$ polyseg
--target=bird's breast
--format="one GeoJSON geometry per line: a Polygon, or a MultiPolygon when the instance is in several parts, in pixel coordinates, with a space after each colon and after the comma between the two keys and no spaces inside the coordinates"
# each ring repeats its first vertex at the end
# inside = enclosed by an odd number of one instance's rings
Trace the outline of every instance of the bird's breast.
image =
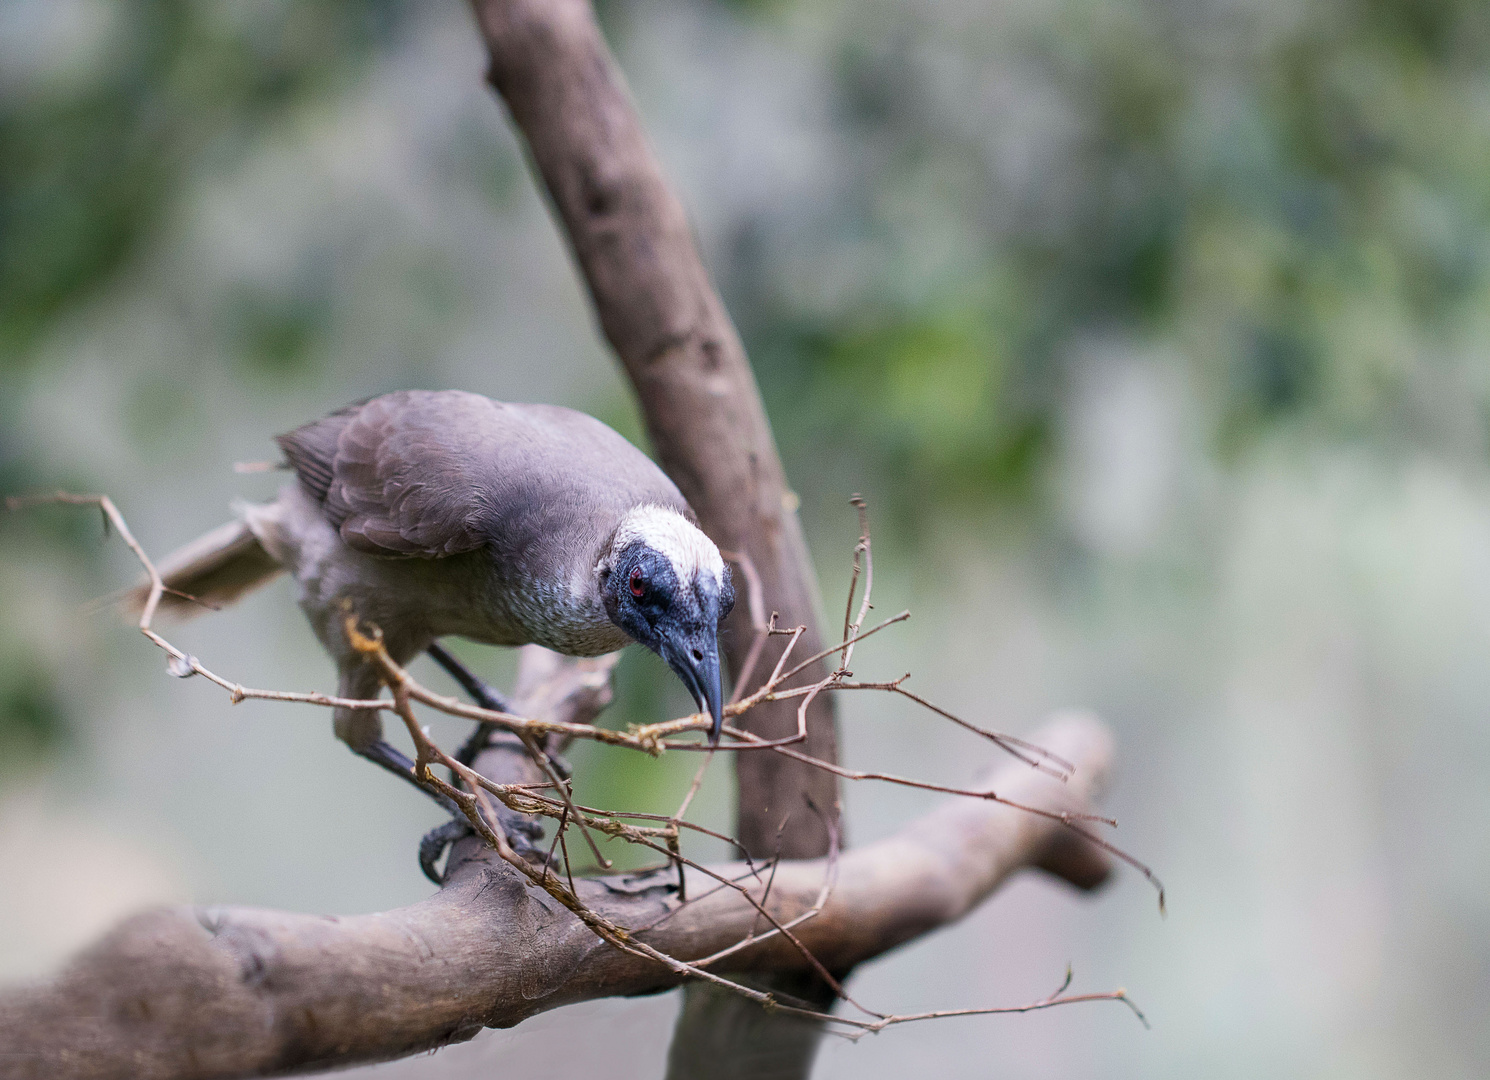
{"type": "Polygon", "coordinates": [[[521,630],[526,641],[572,656],[593,656],[617,650],[630,642],[629,637],[611,621],[598,597],[591,595],[593,590],[574,589],[565,581],[516,575],[501,575],[490,606],[495,622],[521,630]]]}

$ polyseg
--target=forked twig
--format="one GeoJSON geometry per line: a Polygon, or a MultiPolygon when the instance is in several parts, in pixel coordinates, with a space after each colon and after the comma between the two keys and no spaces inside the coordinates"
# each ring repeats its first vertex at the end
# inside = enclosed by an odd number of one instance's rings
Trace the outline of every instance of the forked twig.
{"type": "MultiPolygon", "coordinates": [[[[670,740],[670,736],[707,727],[708,718],[699,714],[619,733],[590,724],[534,719],[472,706],[426,689],[388,655],[377,627],[364,631],[353,615],[346,620],[347,640],[377,664],[392,699],[354,700],[324,694],[250,689],[217,675],[151,628],[163,594],[185,595],[167,585],[108,496],[60,494],[6,500],[11,509],[47,502],[97,506],[146,570],[150,584],[137,627],[167,655],[174,675],[200,675],[229,691],[233,703],[253,698],[324,706],[392,711],[402,719],[415,748],[414,780],[454,804],[496,856],[557,900],[601,938],[618,949],[659,962],[680,976],[709,982],[777,1011],[847,1028],[854,1039],[895,1024],[939,1017],[1028,1011],[1081,1001],[1121,1000],[1144,1019],[1123,990],[1102,994],[1065,995],[1071,976],[1055,995],[1029,1005],[944,1011],[890,1016],[857,1005],[793,931],[824,909],[836,879],[838,832],[829,814],[831,848],[823,884],[816,901],[790,919],[780,920],[768,909],[778,860],[772,860],[759,899],[743,881],[726,877],[686,857],[679,844],[682,830],[700,832],[740,847],[734,839],[685,819],[706,774],[716,747],[670,740]],[[708,751],[677,811],[669,816],[578,807],[543,746],[548,737],[582,738],[657,755],[668,748],[708,751]],[[630,931],[587,906],[578,896],[565,836],[570,826],[580,829],[599,865],[610,867],[591,834],[598,831],[659,852],[679,874],[677,907],[651,925],[630,931]],[[796,1006],[707,970],[710,965],[778,936],[784,938],[834,991],[874,1019],[861,1021],[796,1006]],[[476,720],[515,733],[548,781],[544,784],[499,784],[442,750],[415,717],[415,702],[455,716],[476,720]],[[737,943],[691,962],[656,950],[637,936],[719,889],[735,889],[770,927],[759,934],[754,926],[737,943]],[[490,804],[494,798],[516,813],[552,817],[557,823],[554,840],[539,866],[513,850],[490,804]],[[691,898],[687,896],[685,866],[711,877],[716,887],[691,898]],[[565,878],[560,880],[552,866],[555,847],[563,857],[565,878]],[[430,766],[448,768],[452,781],[441,779],[430,766]],[[628,824],[624,819],[662,822],[657,826],[628,824]]],[[[1109,818],[1074,810],[1050,810],[1010,800],[991,792],[957,788],[885,773],[846,769],[803,753],[790,745],[805,740],[805,711],[817,694],[842,690],[878,690],[895,693],[991,741],[1027,765],[1064,780],[1071,774],[1072,764],[1027,741],[981,728],[902,688],[904,677],[887,683],[850,682],[849,664],[856,643],[910,617],[907,611],[862,630],[872,604],[873,564],[866,505],[855,495],[862,533],[855,549],[842,640],[793,664],[791,657],[806,627],[781,628],[764,616],[762,583],[744,553],[729,555],[745,576],[755,638],[725,713],[733,719],[766,702],[798,699],[798,731],[782,739],[767,740],[729,724],[723,730],[734,740],[717,748],[736,752],[769,750],[852,780],[878,780],[931,791],[994,801],[1055,821],[1136,868],[1157,887],[1162,911],[1164,888],[1145,865],[1080,826],[1084,823],[1117,824],[1109,818]],[[747,694],[743,693],[768,639],[775,635],[789,638],[766,681],[747,694]],[[841,656],[838,669],[806,686],[788,687],[791,678],[836,652],[841,656]],[[851,618],[861,570],[865,589],[856,617],[851,618]]],[[[753,863],[745,876],[761,880],[753,863]]]]}
{"type": "Polygon", "coordinates": [[[853,650],[852,635],[856,634],[872,606],[871,599],[873,580],[872,549],[868,521],[867,504],[861,495],[855,494],[849,502],[857,509],[860,526],[860,538],[853,555],[851,577],[844,617],[843,640],[840,667],[847,670],[851,659],[853,650]],[[864,597],[857,617],[851,624],[850,619],[856,589],[860,574],[860,558],[862,554],[864,565],[864,597]]]}

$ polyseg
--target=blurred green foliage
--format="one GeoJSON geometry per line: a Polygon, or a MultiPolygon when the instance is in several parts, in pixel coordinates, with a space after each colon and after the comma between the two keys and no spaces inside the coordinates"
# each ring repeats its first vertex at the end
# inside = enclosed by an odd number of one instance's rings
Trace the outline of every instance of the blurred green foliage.
{"type": "MultiPolygon", "coordinates": [[[[1342,425],[1368,426],[1391,414],[1418,371],[1401,357],[1404,331],[1423,349],[1447,349],[1483,305],[1490,122],[1480,91],[1490,39],[1486,6],[1448,0],[1352,0],[1343,3],[1223,5],[1070,0],[1018,22],[1017,52],[1060,97],[1079,131],[1054,161],[1065,193],[1057,212],[1024,213],[985,165],[987,127],[955,115],[930,85],[947,57],[925,46],[930,26],[914,9],[845,26],[834,85],[841,123],[867,150],[839,229],[864,238],[878,254],[879,276],[829,309],[800,310],[768,282],[752,282],[749,256],[731,261],[732,295],[785,432],[820,442],[824,428],[905,480],[902,493],[934,502],[957,492],[1027,491],[1043,455],[1070,337],[1117,324],[1145,337],[1174,338],[1209,376],[1220,432],[1233,438],[1277,416],[1309,408],[1342,425]],[[897,272],[910,223],[896,217],[896,192],[920,182],[914,196],[953,216],[962,249],[908,280],[897,272]]],[[[244,152],[248,134],[314,97],[345,89],[356,66],[391,40],[409,5],[395,1],[216,4],[176,0],[122,0],[112,6],[106,41],[85,77],[31,83],[0,98],[0,357],[23,364],[51,325],[109,281],[162,219],[185,176],[205,159],[244,152]]],[[[325,327],[326,298],[309,287],[244,294],[234,324],[251,364],[271,378],[303,365],[325,327]]],[[[791,5],[743,4],[741,18],[784,18],[791,5]]],[[[968,35],[971,64],[994,64],[982,36],[968,35]]]]}
{"type": "Polygon", "coordinates": [[[45,78],[0,98],[0,325],[0,361],[24,362],[41,336],[72,305],[87,301],[125,262],[162,219],[184,177],[206,157],[235,152],[250,129],[274,119],[309,96],[344,86],[348,70],[389,38],[405,5],[401,0],[306,0],[291,4],[267,3],[218,4],[191,0],[122,0],[112,6],[99,55],[86,75],[49,86],[45,78]]]}
{"type": "MultiPolygon", "coordinates": [[[[829,618],[837,618],[855,529],[849,493],[871,500],[879,608],[917,614],[855,655],[868,673],[899,675],[968,719],[1023,731],[1047,708],[1090,705],[1119,732],[1121,842],[1161,872],[1179,901],[1163,923],[1133,874],[1095,908],[1020,884],[993,910],[856,974],[855,996],[889,1009],[1032,999],[1067,958],[1087,986],[1130,985],[1161,1022],[1153,1033],[1077,1009],[1007,1026],[940,1024],[822,1057],[824,1076],[980,1075],[995,1052],[1006,1075],[1151,1077],[1232,1071],[1271,1076],[1490,1076],[1485,859],[1490,730],[1484,723],[1490,631],[1490,5],[1476,0],[595,0],[603,25],[750,352],[819,563],[829,618]]],[[[586,407],[640,443],[644,434],[484,70],[468,4],[375,0],[5,0],[0,3],[0,490],[108,490],[154,555],[221,522],[234,498],[269,498],[283,477],[227,469],[274,453],[268,437],[351,400],[406,385],[447,386],[586,407]]],[[[410,849],[439,812],[344,752],[319,716],[291,708],[236,706],[204,680],[170,680],[153,645],[87,603],[131,581],[139,568],[87,507],[0,513],[0,920],[0,976],[29,975],[104,913],[177,898],[327,911],[388,910],[428,892],[410,849]],[[101,869],[83,890],[66,887],[78,857],[101,869]]],[[[328,689],[332,671],[283,580],[234,609],[168,632],[225,676],[259,686],[328,689]]],[[[967,779],[983,758],[973,742],[875,694],[842,700],[844,762],[944,781],[967,779]]],[[[582,803],[673,811],[701,755],[642,756],[588,744],[570,750],[582,803]]],[[[604,723],[620,727],[688,709],[683,688],[650,653],[628,649],[604,723]]],[[[904,825],[925,793],[850,783],[844,793],[855,845],[904,825]]],[[[690,813],[728,829],[732,764],[719,755],[690,813]]],[[[453,643],[494,685],[511,686],[513,653],[453,643]]],[[[590,1033],[606,1076],[628,1056],[601,1014],[590,1033]]],[[[457,745],[466,725],[431,715],[441,745],[457,745]]],[[[648,852],[602,843],[623,868],[651,861],[648,852]]],[[[690,855],[725,856],[723,844],[688,842],[690,855]]],[[[413,1068],[464,1071],[444,1054],[413,1068]]],[[[430,660],[417,674],[455,693],[430,660]]]]}
{"type": "MultiPolygon", "coordinates": [[[[351,73],[391,38],[407,5],[403,0],[319,0],[225,5],[194,0],[120,0],[110,6],[81,74],[62,62],[60,76],[46,70],[0,93],[0,381],[0,491],[7,493],[66,483],[6,436],[14,425],[20,384],[52,329],[114,282],[164,225],[187,177],[206,163],[245,152],[254,131],[283,117],[289,109],[344,88],[351,73]]],[[[0,769],[19,766],[65,737],[68,722],[46,659],[12,641],[0,665],[0,769]]],[[[236,327],[251,363],[282,377],[305,361],[318,328],[314,302],[245,295],[236,327]]],[[[83,514],[42,512],[4,524],[8,542],[44,534],[51,551],[69,556],[80,573],[97,560],[96,523],[83,514]]],[[[157,436],[159,415],[181,409],[182,385],[157,377],[126,405],[128,427],[143,441],[157,436]]]]}
{"type": "MultiPolygon", "coordinates": [[[[842,121],[863,148],[841,226],[872,251],[878,270],[859,291],[826,307],[782,291],[745,236],[730,289],[790,456],[816,463],[796,478],[811,485],[825,445],[875,476],[909,518],[951,500],[1038,494],[1055,410],[1067,389],[1072,343],[1097,333],[1175,348],[1186,360],[1223,458],[1275,423],[1318,423],[1334,435],[1433,443],[1442,427],[1414,410],[1450,398],[1472,403],[1478,420],[1465,451],[1483,453],[1487,387],[1477,339],[1486,311],[1490,125],[1485,83],[1490,7],[1477,3],[1398,0],[1243,5],[1075,0],[1023,17],[1001,54],[984,33],[937,41],[938,26],[912,12],[857,24],[841,47],[836,87],[842,121]],[[1054,101],[1043,172],[1025,189],[1002,180],[988,162],[998,148],[979,79],[1010,60],[1054,101]],[[931,255],[917,254],[914,232],[928,223],[953,237],[931,255]]],[[[841,468],[825,477],[825,490],[842,488],[841,468]]]]}
{"type": "Polygon", "coordinates": [[[35,658],[22,653],[0,668],[0,766],[7,768],[21,767],[48,751],[54,750],[67,736],[68,727],[63,707],[57,697],[55,674],[35,658]]]}
{"type": "MultiPolygon", "coordinates": [[[[1222,463],[1277,424],[1313,425],[1328,436],[1483,455],[1490,386],[1482,356],[1490,246],[1490,6],[1465,0],[1198,3],[1169,0],[1065,0],[932,18],[919,4],[833,5],[819,0],[707,3],[713,15],[790,29],[799,18],[827,38],[829,111],[845,149],[831,199],[789,228],[846,269],[839,287],[815,293],[782,272],[793,245],[770,220],[743,220],[721,262],[721,281],[757,367],[788,467],[803,494],[835,499],[862,487],[910,527],[938,508],[1002,503],[1040,523],[1075,353],[1088,336],[1124,339],[1179,357],[1222,463]],[[1438,423],[1446,408],[1466,414],[1467,423],[1438,423]]],[[[358,71],[392,47],[415,6],[405,0],[115,1],[82,69],[6,81],[0,100],[0,377],[20,385],[56,328],[118,281],[162,230],[196,170],[226,171],[255,150],[254,136],[312,102],[355,91],[358,71]]],[[[283,279],[241,286],[213,325],[246,386],[286,384],[323,361],[341,277],[312,258],[283,279]]],[[[192,386],[173,368],[143,375],[122,410],[136,439],[148,444],[191,408],[192,386]]],[[[0,685],[2,740],[57,727],[35,665],[18,664],[0,685]]],[[[490,153],[483,132],[467,132],[453,152],[487,198],[502,199],[519,181],[511,155],[490,153]]],[[[17,393],[0,393],[0,477],[8,491],[56,479],[7,436],[17,393]]],[[[432,321],[448,319],[463,288],[434,253],[409,271],[432,321]]],[[[608,0],[601,12],[625,62],[628,2],[608,0]]]]}

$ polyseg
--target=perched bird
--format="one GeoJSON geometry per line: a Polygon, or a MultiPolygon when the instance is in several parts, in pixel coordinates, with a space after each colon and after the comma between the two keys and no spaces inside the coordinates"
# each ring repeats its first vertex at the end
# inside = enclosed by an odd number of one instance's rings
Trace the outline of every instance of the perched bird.
{"type": "MultiPolygon", "coordinates": [[[[338,667],[340,696],[366,700],[380,691],[379,671],[349,644],[344,625],[348,612],[379,628],[391,659],[403,665],[426,649],[484,704],[501,708],[501,698],[469,674],[437,642],[446,634],[509,647],[533,642],[566,655],[594,656],[638,641],[665,659],[712,721],[711,738],[717,740],[723,715],[717,630],[735,601],[730,573],[715,544],[701,531],[679,490],[652,461],[609,427],[584,413],[549,405],[503,403],[462,391],[399,391],[342,409],[276,439],[296,477],[272,503],[240,506],[238,518],[164,559],[159,568],[169,589],[162,606],[185,614],[189,608],[227,603],[285,570],[295,579],[300,605],[338,667]]],[[[412,762],[384,740],[377,711],[337,709],[335,733],[356,752],[411,780],[412,762]]]]}

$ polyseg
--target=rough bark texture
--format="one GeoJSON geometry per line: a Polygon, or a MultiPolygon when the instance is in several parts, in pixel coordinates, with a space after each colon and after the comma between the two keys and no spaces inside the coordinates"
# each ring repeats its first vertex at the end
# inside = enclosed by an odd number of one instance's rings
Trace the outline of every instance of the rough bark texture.
{"type": "MultiPolygon", "coordinates": [[[[587,0],[476,0],[474,7],[491,56],[490,81],[503,98],[541,176],[586,280],[601,327],[634,384],[657,457],[722,549],[748,553],[762,579],[767,606],[784,626],[808,625],[799,656],[818,651],[811,563],[756,384],[742,345],[699,257],[683,207],[666,183],[587,0]]],[[[830,834],[822,815],[836,812],[838,784],[832,775],[773,754],[750,753],[737,756],[740,798],[737,835],[752,856],[814,857],[827,852],[830,834]]],[[[825,694],[809,709],[806,752],[822,760],[837,760],[832,704],[825,694]]],[[[754,709],[745,723],[762,737],[779,738],[797,729],[794,704],[754,709]]],[[[731,619],[724,647],[736,671],[752,641],[744,602],[731,619]]],[[[784,641],[776,638],[757,671],[768,673],[784,641]]]]}
{"type": "MultiPolygon", "coordinates": [[[[806,625],[802,656],[818,651],[813,573],[795,507],[744,349],[699,257],[684,209],[665,181],[587,0],[475,0],[474,7],[491,56],[490,82],[502,96],[541,176],[586,280],[599,322],[636,389],[654,450],[715,541],[726,551],[748,553],[762,580],[766,606],[785,626],[806,625]]],[[[747,753],[736,756],[739,799],[735,833],[751,856],[814,857],[829,850],[828,815],[838,815],[837,781],[831,774],[773,754],[747,753]]],[[[714,993],[695,985],[679,1028],[678,1040],[699,1046],[698,1068],[674,1054],[669,1080],[709,1075],[723,1061],[755,1060],[762,1041],[781,1028],[782,1052],[764,1054],[778,1065],[748,1075],[789,1078],[809,1072],[815,1040],[803,1036],[799,1024],[744,1014],[751,1007],[734,996],[705,1004],[690,999],[714,993]],[[736,1014],[730,1022],[701,1023],[700,1012],[736,1014]]],[[[833,704],[824,694],[808,709],[805,752],[821,760],[837,760],[833,704]]],[[[753,711],[745,725],[764,738],[778,739],[796,731],[796,708],[790,702],[753,711]]],[[[739,604],[724,642],[728,664],[738,674],[751,641],[745,604],[739,604]]],[[[825,1009],[833,999],[825,984],[790,986],[793,993],[825,1009]]],[[[757,674],[769,672],[785,640],[770,641],[757,674]]]]}
{"type": "MultiPolygon", "coordinates": [[[[49,982],[0,993],[0,1075],[28,1080],[175,1079],[279,1075],[394,1058],[468,1038],[485,1026],[510,1026],[538,1012],[584,999],[665,989],[677,979],[660,965],[605,945],[565,910],[498,861],[481,856],[460,861],[447,888],[419,903],[390,913],[338,918],[239,908],[170,908],[126,920],[49,982]]],[[[967,913],[1017,869],[1057,861],[1067,877],[1089,885],[1106,873],[1101,853],[1064,844],[1059,824],[993,802],[955,797],[886,840],[844,854],[837,865],[837,882],[821,912],[798,928],[799,938],[832,970],[843,970],[967,913]]],[[[585,903],[627,925],[640,926],[675,912],[642,939],[682,958],[699,958],[763,929],[756,912],[733,891],[722,890],[680,908],[666,873],[580,882],[585,903]]],[[[1036,738],[1078,767],[1066,786],[1016,763],[1005,764],[993,781],[1001,795],[1055,808],[1084,806],[1106,779],[1112,748],[1106,728],[1089,717],[1060,717],[1036,738]]],[[[767,905],[777,918],[788,919],[813,905],[827,869],[824,859],[781,863],[767,905]]],[[[806,965],[797,951],[779,936],[727,960],[722,972],[802,972],[806,965]]],[[[694,874],[689,893],[700,897],[712,883],[694,874]]],[[[746,874],[744,864],[717,868],[728,874],[746,874]]]]}

